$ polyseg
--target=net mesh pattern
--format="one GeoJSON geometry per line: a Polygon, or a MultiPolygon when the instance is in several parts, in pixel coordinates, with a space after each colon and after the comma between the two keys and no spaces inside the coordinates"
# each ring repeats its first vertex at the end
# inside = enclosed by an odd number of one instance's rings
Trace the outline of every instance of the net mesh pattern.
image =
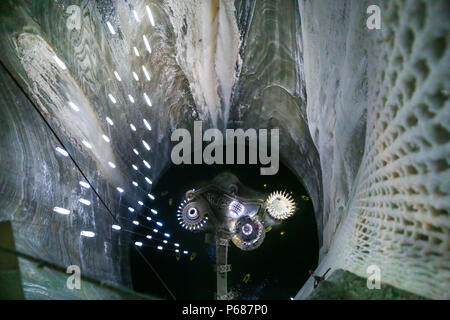
{"type": "Polygon", "coordinates": [[[381,269],[381,281],[429,298],[448,298],[450,273],[449,236],[450,173],[449,168],[450,151],[449,140],[450,135],[449,80],[450,52],[448,48],[449,34],[448,21],[449,3],[445,1],[384,1],[382,8],[382,40],[373,46],[381,49],[374,53],[375,67],[371,70],[373,78],[369,95],[374,103],[368,105],[367,131],[364,157],[357,177],[340,237],[339,253],[334,253],[345,269],[367,277],[367,266],[376,265],[381,269]]]}

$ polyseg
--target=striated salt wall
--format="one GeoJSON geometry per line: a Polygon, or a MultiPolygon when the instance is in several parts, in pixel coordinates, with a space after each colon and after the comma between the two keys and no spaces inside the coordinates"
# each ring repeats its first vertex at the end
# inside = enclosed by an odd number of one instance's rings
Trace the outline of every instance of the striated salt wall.
{"type": "Polygon", "coordinates": [[[189,82],[193,97],[203,119],[212,121],[213,127],[226,128],[230,112],[232,88],[236,80],[236,70],[239,59],[240,36],[236,22],[234,4],[232,0],[200,0],[178,1],[168,1],[172,13],[170,18],[176,37],[177,61],[183,70],[189,82]]]}
{"type": "MultiPolygon", "coordinates": [[[[368,1],[299,1],[304,42],[305,75],[308,101],[307,110],[309,128],[320,157],[323,183],[324,223],[322,257],[317,273],[323,273],[329,268],[342,268],[368,278],[367,267],[374,265],[380,268],[382,282],[425,297],[441,299],[447,298],[450,286],[449,261],[450,198],[448,193],[450,177],[448,162],[450,153],[449,114],[449,77],[450,53],[448,49],[449,31],[448,14],[450,5],[445,1],[380,1],[382,21],[380,30],[369,30],[365,24],[368,1]]],[[[311,279],[298,294],[296,298],[304,298],[312,291],[311,279]]]]}

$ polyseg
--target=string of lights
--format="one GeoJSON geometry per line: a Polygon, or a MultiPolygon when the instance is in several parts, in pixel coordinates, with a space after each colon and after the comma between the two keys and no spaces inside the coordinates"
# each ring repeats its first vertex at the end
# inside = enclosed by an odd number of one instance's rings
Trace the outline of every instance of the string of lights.
{"type": "MultiPolygon", "coordinates": [[[[147,245],[143,242],[142,246],[151,247],[155,249],[172,251],[177,253],[181,252],[188,255],[189,251],[181,248],[179,243],[174,242],[163,239],[156,237],[147,235],[127,229],[121,228],[121,231],[136,235],[144,238],[146,238],[139,242],[146,241],[155,241],[160,242],[166,245],[170,244],[174,246],[174,248],[167,247],[161,246],[153,246],[147,245]],[[162,247],[161,249],[158,247],[162,247]]],[[[40,227],[47,228],[51,226],[48,224],[42,224],[30,223],[23,221],[12,219],[14,220],[8,220],[14,223],[25,224],[28,226],[40,227]]],[[[57,227],[64,230],[72,231],[73,229],[62,226],[57,227]]],[[[121,243],[125,243],[132,244],[136,245],[136,242],[132,242],[124,240],[122,240],[121,243]]],[[[87,237],[89,237],[89,233],[87,233],[87,237]]],[[[87,231],[84,231],[85,235],[87,231]]],[[[120,242],[118,245],[121,246],[120,242]]]]}

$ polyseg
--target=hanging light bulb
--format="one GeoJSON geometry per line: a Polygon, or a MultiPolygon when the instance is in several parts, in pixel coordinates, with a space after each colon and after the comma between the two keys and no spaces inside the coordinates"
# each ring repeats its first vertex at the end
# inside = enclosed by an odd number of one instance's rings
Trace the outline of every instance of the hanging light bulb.
{"type": "Polygon", "coordinates": [[[63,61],[57,56],[54,54],[52,57],[57,64],[61,69],[66,70],[67,68],[63,61]]]}
{"type": "Polygon", "coordinates": [[[147,38],[144,34],[143,36],[143,40],[146,48],[149,53],[151,53],[151,48],[147,38]]]}
{"type": "Polygon", "coordinates": [[[92,203],[88,200],[84,199],[79,199],[79,203],[80,202],[85,205],[90,206],[91,204],[92,203]]]}
{"type": "Polygon", "coordinates": [[[146,6],[146,11],[149,18],[150,22],[152,26],[155,26],[155,24],[153,16],[149,6],[147,4],[146,6]]]}
{"type": "Polygon", "coordinates": [[[137,12],[135,12],[137,11],[133,9],[133,13],[134,17],[137,22],[140,22],[140,20],[137,12]]]}
{"type": "Polygon", "coordinates": [[[80,234],[82,236],[91,238],[95,236],[95,233],[90,231],[81,231],[80,234]]]}
{"type": "Polygon", "coordinates": [[[69,156],[68,152],[64,149],[59,147],[56,147],[56,151],[65,157],[68,157],[69,156]]]}
{"type": "Polygon", "coordinates": [[[81,181],[78,183],[83,187],[87,189],[91,188],[90,187],[90,186],[87,182],[81,181]]]}
{"type": "Polygon", "coordinates": [[[151,131],[151,126],[147,120],[145,119],[143,119],[144,124],[146,128],[150,131],[151,131]]]}
{"type": "Polygon", "coordinates": [[[53,211],[58,213],[61,214],[66,215],[70,214],[70,210],[68,210],[64,208],[59,207],[55,207],[54,206],[53,211]]]}
{"type": "Polygon", "coordinates": [[[106,23],[109,30],[112,35],[115,35],[116,33],[112,25],[108,20],[106,23]]]}

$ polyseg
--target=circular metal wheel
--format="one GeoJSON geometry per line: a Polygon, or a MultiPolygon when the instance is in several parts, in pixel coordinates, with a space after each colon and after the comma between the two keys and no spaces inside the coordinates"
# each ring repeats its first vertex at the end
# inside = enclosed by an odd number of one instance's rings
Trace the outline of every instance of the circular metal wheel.
{"type": "Polygon", "coordinates": [[[207,209],[201,201],[188,202],[186,200],[181,203],[178,209],[177,217],[178,221],[182,227],[190,231],[197,231],[203,228],[208,219],[206,215],[207,209]]]}
{"type": "Polygon", "coordinates": [[[248,216],[240,217],[235,226],[235,232],[232,238],[233,243],[238,247],[243,250],[249,251],[255,249],[261,245],[264,239],[265,235],[265,231],[264,227],[262,223],[259,219],[253,219],[248,216]]]}

